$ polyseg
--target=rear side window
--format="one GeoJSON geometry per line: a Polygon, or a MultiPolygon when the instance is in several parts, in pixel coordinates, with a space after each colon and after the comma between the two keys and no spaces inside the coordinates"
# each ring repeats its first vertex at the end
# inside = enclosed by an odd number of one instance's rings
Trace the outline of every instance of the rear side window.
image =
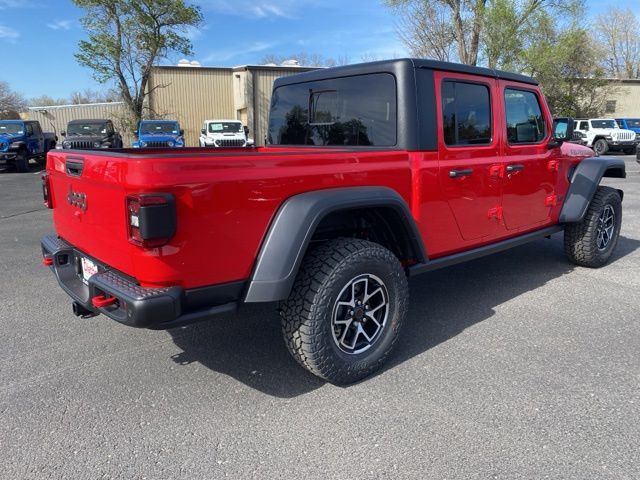
{"type": "Polygon", "coordinates": [[[510,144],[527,143],[536,143],[542,141],[546,136],[546,123],[542,113],[538,98],[534,92],[514,89],[506,89],[504,94],[507,129],[507,139],[510,144]]]}
{"type": "Polygon", "coordinates": [[[361,146],[394,146],[397,142],[397,130],[396,123],[397,115],[395,78],[389,73],[374,74],[316,81],[278,87],[274,92],[272,99],[268,133],[268,143],[275,145],[361,146]]]}
{"type": "Polygon", "coordinates": [[[446,145],[454,146],[459,145],[468,145],[487,144],[491,143],[492,135],[490,96],[489,88],[485,85],[452,81],[443,81],[441,90],[444,138],[446,145]]]}

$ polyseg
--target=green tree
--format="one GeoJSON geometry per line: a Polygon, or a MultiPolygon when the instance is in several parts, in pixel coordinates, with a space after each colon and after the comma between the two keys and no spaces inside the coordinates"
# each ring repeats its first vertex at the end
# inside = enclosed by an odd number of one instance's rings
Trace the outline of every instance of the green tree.
{"type": "Polygon", "coordinates": [[[152,65],[175,52],[185,56],[192,55],[192,45],[186,34],[188,28],[199,26],[202,21],[202,16],[198,7],[189,5],[183,0],[73,0],[74,4],[87,12],[80,21],[88,35],[88,39],[79,41],[79,51],[74,55],[80,64],[93,70],[93,76],[99,83],[115,82],[122,98],[130,111],[134,121],[140,120],[145,110],[145,99],[153,89],[147,89],[152,65]]]}
{"type": "Polygon", "coordinates": [[[560,25],[556,17],[543,13],[538,20],[535,35],[530,44],[520,55],[518,70],[534,77],[539,81],[547,99],[552,114],[556,116],[591,117],[603,115],[606,99],[619,88],[606,79],[606,71],[602,65],[603,52],[601,47],[592,37],[587,30],[579,25],[578,14],[571,24],[566,26],[560,25]]]}

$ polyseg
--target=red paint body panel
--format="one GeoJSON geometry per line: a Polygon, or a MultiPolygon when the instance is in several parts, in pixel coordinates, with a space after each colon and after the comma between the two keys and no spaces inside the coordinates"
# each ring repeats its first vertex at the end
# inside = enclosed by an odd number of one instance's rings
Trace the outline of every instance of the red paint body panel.
{"type": "MultiPolygon", "coordinates": [[[[273,147],[252,149],[216,150],[200,149],[132,151],[125,155],[85,152],[49,151],[47,162],[55,227],[58,235],[88,255],[136,279],[144,286],[178,285],[187,288],[226,283],[249,278],[261,246],[274,215],[285,200],[294,195],[315,190],[357,186],[382,186],[392,188],[407,202],[421,234],[427,254],[433,259],[512,237],[556,223],[569,185],[568,174],[571,167],[592,154],[590,149],[569,143],[549,150],[546,140],[538,145],[506,146],[502,90],[511,83],[471,75],[434,72],[436,97],[439,98],[441,80],[451,78],[484,83],[491,88],[493,128],[491,144],[449,148],[443,142],[441,104],[437,101],[438,151],[423,152],[382,149],[296,148],[273,147]],[[166,246],[145,249],[128,242],[126,203],[127,195],[152,192],[171,193],[176,198],[177,232],[166,246]],[[78,177],[67,174],[65,164],[67,158],[83,161],[82,175],[78,177]],[[471,177],[450,178],[451,169],[474,169],[471,177]],[[509,175],[504,168],[513,163],[525,164],[524,171],[509,175]],[[72,193],[85,199],[84,207],[66,200],[72,193]]],[[[538,87],[527,85],[541,100],[550,136],[551,117],[538,87]]]]}

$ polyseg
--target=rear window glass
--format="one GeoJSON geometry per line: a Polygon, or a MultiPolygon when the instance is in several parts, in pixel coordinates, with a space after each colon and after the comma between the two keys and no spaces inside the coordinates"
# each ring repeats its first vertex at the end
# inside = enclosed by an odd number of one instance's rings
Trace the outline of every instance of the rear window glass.
{"type": "Polygon", "coordinates": [[[275,90],[272,99],[268,135],[268,143],[276,145],[360,146],[393,146],[397,144],[396,121],[397,116],[395,79],[391,74],[381,73],[281,86],[275,90]]]}

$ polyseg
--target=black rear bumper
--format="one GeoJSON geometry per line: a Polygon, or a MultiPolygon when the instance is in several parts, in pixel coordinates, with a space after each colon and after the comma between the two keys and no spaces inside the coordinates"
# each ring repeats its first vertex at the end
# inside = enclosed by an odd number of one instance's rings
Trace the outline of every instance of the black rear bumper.
{"type": "Polygon", "coordinates": [[[63,290],[77,303],[92,313],[101,313],[123,324],[140,328],[165,329],[209,319],[217,315],[235,311],[244,286],[244,281],[210,287],[186,290],[178,286],[158,288],[146,288],[141,286],[133,279],[93,259],[55,235],[44,236],[41,242],[43,257],[53,263],[50,266],[63,290]],[[90,259],[98,266],[98,271],[87,280],[82,279],[80,261],[81,256],[90,259]],[[114,304],[100,307],[95,306],[92,300],[97,297],[114,298],[114,304]]]}

